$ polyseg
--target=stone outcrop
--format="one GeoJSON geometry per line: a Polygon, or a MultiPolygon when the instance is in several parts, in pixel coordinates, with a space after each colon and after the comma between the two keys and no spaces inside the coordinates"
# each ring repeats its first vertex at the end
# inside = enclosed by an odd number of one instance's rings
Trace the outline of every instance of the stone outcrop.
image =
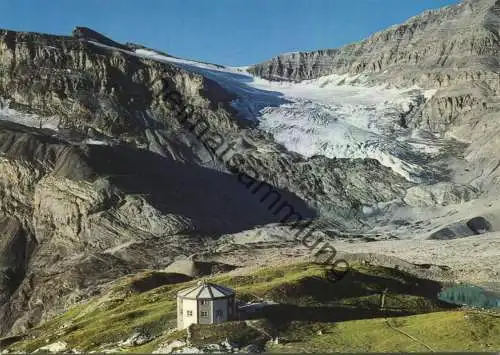
{"type": "Polygon", "coordinates": [[[425,207],[426,206],[445,206],[451,204],[459,204],[467,202],[478,197],[479,191],[469,186],[449,183],[439,183],[432,185],[422,185],[413,187],[408,190],[404,200],[409,206],[425,207]]]}
{"type": "Polygon", "coordinates": [[[76,27],[72,33],[73,37],[81,39],[90,41],[94,41],[106,45],[125,50],[131,49],[127,46],[114,41],[111,39],[89,28],[85,27],[76,27]]]}

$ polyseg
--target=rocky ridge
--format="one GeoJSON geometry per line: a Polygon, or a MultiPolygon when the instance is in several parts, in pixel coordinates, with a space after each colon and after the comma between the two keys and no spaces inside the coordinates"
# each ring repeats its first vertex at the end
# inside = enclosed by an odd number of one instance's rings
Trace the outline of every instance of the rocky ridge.
{"type": "Polygon", "coordinates": [[[396,85],[410,86],[414,84],[424,85],[431,88],[449,86],[457,83],[483,79],[493,88],[499,89],[497,77],[491,75],[497,71],[499,13],[500,5],[497,0],[466,0],[461,3],[436,10],[429,10],[420,15],[413,17],[403,24],[379,32],[360,42],[351,44],[341,48],[306,52],[296,52],[283,54],[266,62],[252,66],[249,70],[257,75],[273,80],[285,80],[302,81],[336,73],[362,74],[366,73],[375,74],[374,78],[383,78],[396,85]],[[389,74],[397,69],[403,70],[397,77],[389,74]]]}

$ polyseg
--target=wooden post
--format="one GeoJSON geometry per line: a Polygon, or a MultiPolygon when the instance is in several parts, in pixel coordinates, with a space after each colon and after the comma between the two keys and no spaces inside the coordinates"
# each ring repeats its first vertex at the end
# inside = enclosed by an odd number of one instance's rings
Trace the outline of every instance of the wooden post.
{"type": "Polygon", "coordinates": [[[380,308],[383,312],[385,305],[385,298],[387,291],[388,293],[388,288],[384,289],[384,290],[381,295],[381,304],[380,308]]]}

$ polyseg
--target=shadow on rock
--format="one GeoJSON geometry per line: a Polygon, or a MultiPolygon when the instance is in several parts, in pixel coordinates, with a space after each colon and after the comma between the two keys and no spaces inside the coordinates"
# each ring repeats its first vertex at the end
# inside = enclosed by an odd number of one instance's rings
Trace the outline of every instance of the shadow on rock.
{"type": "MultiPolygon", "coordinates": [[[[279,222],[284,217],[274,214],[267,203],[262,203],[259,197],[252,194],[245,185],[239,182],[237,176],[224,173],[195,165],[178,162],[148,151],[126,146],[90,146],[88,155],[92,166],[99,175],[109,176],[112,182],[127,194],[135,194],[143,196],[156,208],[165,214],[174,214],[189,218],[198,229],[208,233],[234,233],[264,224],[279,222]]],[[[307,206],[305,202],[290,192],[275,188],[282,201],[286,201],[291,208],[306,218],[314,217],[316,213],[307,206]]]]}

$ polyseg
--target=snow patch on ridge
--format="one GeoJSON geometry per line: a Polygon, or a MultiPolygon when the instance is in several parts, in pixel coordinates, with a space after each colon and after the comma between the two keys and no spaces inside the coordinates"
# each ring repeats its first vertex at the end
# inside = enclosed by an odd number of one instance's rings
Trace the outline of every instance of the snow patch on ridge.
{"type": "Polygon", "coordinates": [[[56,131],[58,130],[59,123],[59,119],[56,117],[44,117],[34,114],[24,113],[10,108],[10,100],[0,99],[0,121],[8,121],[30,127],[38,128],[49,129],[56,131]]]}

